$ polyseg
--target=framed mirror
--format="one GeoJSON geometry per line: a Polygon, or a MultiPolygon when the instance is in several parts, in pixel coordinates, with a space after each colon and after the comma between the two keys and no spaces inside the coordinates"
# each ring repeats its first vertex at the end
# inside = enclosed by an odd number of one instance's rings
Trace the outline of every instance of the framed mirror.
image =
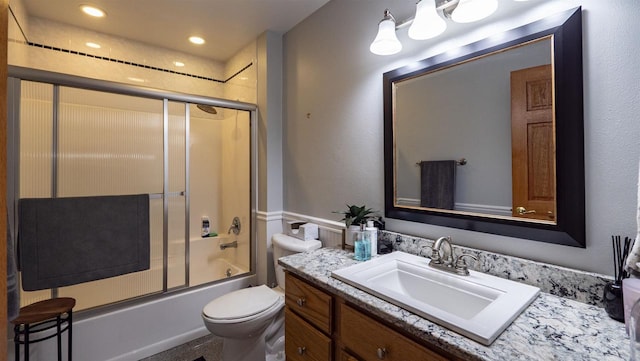
{"type": "Polygon", "coordinates": [[[582,74],[582,33],[581,8],[576,8],[468,45],[463,47],[384,74],[385,217],[585,248],[583,97],[582,74]]]}

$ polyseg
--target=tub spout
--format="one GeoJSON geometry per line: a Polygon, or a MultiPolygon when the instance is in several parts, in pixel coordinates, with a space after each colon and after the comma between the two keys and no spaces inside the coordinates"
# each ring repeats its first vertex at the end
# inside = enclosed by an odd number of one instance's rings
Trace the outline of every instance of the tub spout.
{"type": "Polygon", "coordinates": [[[220,248],[221,250],[225,250],[227,248],[236,248],[238,247],[238,243],[237,240],[232,242],[226,243],[222,243],[220,244],[220,248]]]}

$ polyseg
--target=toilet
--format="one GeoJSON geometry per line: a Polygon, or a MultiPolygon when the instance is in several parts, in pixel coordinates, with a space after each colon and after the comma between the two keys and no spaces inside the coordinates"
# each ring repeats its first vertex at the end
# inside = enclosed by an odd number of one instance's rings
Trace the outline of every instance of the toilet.
{"type": "Polygon", "coordinates": [[[214,335],[224,338],[223,349],[223,361],[254,361],[258,360],[275,361],[284,361],[284,271],[277,261],[282,256],[314,250],[321,247],[321,243],[318,239],[305,241],[280,233],[272,236],[273,257],[277,282],[278,286],[272,289],[264,285],[234,291],[217,298],[208,303],[202,311],[202,318],[207,329],[214,335]]]}

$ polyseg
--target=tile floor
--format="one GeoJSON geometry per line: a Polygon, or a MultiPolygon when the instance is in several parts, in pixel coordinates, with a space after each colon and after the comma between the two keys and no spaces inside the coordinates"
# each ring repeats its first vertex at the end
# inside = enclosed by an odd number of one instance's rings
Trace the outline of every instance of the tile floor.
{"type": "Polygon", "coordinates": [[[196,339],[171,349],[143,359],[138,361],[222,361],[222,339],[209,335],[208,335],[203,337],[196,339]]]}

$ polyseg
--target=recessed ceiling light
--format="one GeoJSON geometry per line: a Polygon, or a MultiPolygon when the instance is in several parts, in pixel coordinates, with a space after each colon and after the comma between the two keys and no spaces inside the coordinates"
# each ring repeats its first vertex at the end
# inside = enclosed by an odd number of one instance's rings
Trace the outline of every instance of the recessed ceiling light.
{"type": "Polygon", "coordinates": [[[183,67],[186,65],[182,62],[179,61],[175,61],[173,62],[175,66],[179,67],[183,67]]]}
{"type": "Polygon", "coordinates": [[[194,44],[201,45],[205,43],[205,40],[203,38],[196,36],[191,36],[190,38],[189,36],[189,41],[194,44]]]}
{"type": "Polygon", "coordinates": [[[88,5],[83,5],[82,4],[81,9],[85,14],[95,17],[103,17],[107,14],[104,11],[96,7],[88,5]]]}
{"type": "Polygon", "coordinates": [[[100,49],[101,47],[101,45],[96,43],[90,42],[85,43],[86,46],[96,49],[100,49]]]}

